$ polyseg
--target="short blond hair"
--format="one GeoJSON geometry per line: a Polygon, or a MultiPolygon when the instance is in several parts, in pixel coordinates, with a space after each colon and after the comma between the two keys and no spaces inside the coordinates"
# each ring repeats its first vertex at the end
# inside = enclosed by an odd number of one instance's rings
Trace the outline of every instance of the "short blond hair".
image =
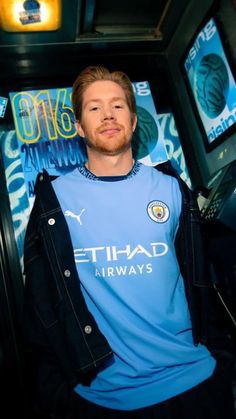
{"type": "Polygon", "coordinates": [[[129,78],[125,73],[120,71],[116,71],[110,72],[107,68],[100,66],[88,66],[79,74],[74,83],[72,89],[72,106],[75,117],[76,120],[81,121],[82,113],[82,109],[83,95],[86,89],[93,83],[97,81],[112,81],[118,84],[124,91],[128,106],[131,114],[136,115],[136,104],[134,92],[132,84],[129,78]]]}

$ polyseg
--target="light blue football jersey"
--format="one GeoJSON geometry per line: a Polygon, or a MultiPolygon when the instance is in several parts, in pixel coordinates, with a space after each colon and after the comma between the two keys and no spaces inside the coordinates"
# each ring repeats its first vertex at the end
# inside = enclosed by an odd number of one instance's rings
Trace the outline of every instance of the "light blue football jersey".
{"type": "Polygon", "coordinates": [[[141,163],[136,163],[132,171],[125,179],[113,181],[100,180],[82,167],[56,179],[53,185],[70,230],[74,251],[74,256],[81,283],[81,287],[88,309],[93,315],[101,331],[106,337],[114,353],[114,357],[107,364],[97,375],[90,386],[77,385],[75,389],[81,396],[94,403],[114,409],[131,410],[161,402],[187,390],[211,376],[215,366],[215,361],[205,347],[201,345],[195,346],[192,339],[191,324],[183,283],[176,257],[174,245],[181,209],[181,195],[177,180],[141,163]]]}

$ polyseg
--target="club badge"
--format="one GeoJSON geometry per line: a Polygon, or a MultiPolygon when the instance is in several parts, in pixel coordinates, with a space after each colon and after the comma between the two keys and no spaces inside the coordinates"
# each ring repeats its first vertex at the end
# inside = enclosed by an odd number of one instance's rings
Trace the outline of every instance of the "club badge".
{"type": "Polygon", "coordinates": [[[150,218],[154,221],[158,223],[163,223],[167,221],[169,217],[169,209],[166,204],[161,201],[151,201],[148,205],[147,211],[150,218]]]}

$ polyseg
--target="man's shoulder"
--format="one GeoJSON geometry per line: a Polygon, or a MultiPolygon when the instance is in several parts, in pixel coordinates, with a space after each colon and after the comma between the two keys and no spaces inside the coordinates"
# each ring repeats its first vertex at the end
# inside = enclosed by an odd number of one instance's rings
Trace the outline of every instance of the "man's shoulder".
{"type": "Polygon", "coordinates": [[[69,179],[73,172],[74,174],[75,170],[74,170],[64,173],[56,175],[53,175],[49,173],[46,169],[43,169],[43,171],[38,173],[36,180],[36,186],[41,187],[39,186],[43,186],[46,184],[58,183],[59,182],[60,183],[64,181],[69,179]]]}
{"type": "Polygon", "coordinates": [[[163,162],[162,162],[154,166],[154,169],[158,170],[158,171],[170,176],[172,176],[178,178],[178,174],[176,170],[173,166],[170,160],[168,160],[163,162]]]}
{"type": "Polygon", "coordinates": [[[37,196],[40,192],[41,191],[48,187],[50,187],[51,183],[55,178],[56,180],[56,176],[52,176],[48,173],[46,169],[43,169],[43,171],[39,172],[36,177],[35,182],[34,194],[37,196]]]}

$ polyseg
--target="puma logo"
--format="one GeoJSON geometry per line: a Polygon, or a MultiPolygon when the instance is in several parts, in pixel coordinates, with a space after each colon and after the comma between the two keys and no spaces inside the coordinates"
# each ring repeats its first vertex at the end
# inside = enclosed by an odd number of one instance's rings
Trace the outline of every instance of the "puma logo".
{"type": "Polygon", "coordinates": [[[76,218],[80,225],[82,225],[81,217],[83,213],[85,210],[86,209],[82,209],[80,213],[78,215],[69,210],[66,210],[65,212],[65,216],[70,216],[68,217],[76,218]]]}

